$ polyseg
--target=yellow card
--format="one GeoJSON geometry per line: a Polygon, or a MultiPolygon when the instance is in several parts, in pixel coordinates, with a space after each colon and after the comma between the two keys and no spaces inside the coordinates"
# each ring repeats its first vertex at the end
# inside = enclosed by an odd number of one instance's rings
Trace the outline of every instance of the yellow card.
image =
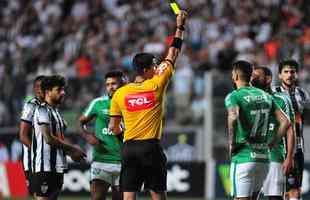
{"type": "Polygon", "coordinates": [[[171,3],[170,2],[170,6],[175,14],[176,15],[178,15],[180,11],[180,9],[177,3],[175,2],[171,3]]]}

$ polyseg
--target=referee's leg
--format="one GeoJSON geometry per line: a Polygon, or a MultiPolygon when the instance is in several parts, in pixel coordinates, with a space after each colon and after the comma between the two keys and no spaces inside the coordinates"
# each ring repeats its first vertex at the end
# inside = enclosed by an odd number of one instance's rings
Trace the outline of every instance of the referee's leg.
{"type": "Polygon", "coordinates": [[[150,192],[152,200],[166,200],[167,198],[167,193],[165,191],[161,192],[156,192],[151,190],[150,192]]]}

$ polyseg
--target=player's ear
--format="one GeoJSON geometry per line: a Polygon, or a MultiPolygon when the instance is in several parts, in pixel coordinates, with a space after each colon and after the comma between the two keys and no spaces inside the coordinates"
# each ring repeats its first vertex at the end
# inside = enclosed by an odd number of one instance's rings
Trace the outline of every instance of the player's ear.
{"type": "Polygon", "coordinates": [[[236,72],[235,71],[234,76],[235,81],[239,80],[239,74],[240,73],[236,72]]]}
{"type": "Polygon", "coordinates": [[[269,75],[266,79],[266,83],[269,85],[270,85],[272,81],[272,77],[270,76],[269,75]]]}

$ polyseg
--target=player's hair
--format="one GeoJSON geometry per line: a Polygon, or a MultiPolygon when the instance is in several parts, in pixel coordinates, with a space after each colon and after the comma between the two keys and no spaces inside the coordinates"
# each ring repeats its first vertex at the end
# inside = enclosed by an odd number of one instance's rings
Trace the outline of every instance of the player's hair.
{"type": "Polygon", "coordinates": [[[138,75],[143,75],[144,73],[144,69],[149,69],[155,65],[156,65],[156,60],[155,56],[149,53],[139,53],[135,55],[133,59],[133,66],[138,75]]]}
{"type": "Polygon", "coordinates": [[[47,76],[41,75],[40,75],[36,77],[33,82],[33,84],[34,86],[37,81],[41,81],[47,76]]]}
{"type": "Polygon", "coordinates": [[[123,72],[118,70],[112,70],[114,71],[110,71],[105,74],[105,80],[109,78],[117,78],[118,82],[122,85],[128,82],[127,79],[127,78],[123,72]]]}
{"type": "Polygon", "coordinates": [[[299,67],[299,65],[297,61],[293,59],[290,59],[282,61],[279,63],[278,69],[278,73],[280,74],[281,73],[283,68],[289,66],[290,68],[294,68],[298,73],[299,67]]]}
{"type": "Polygon", "coordinates": [[[54,75],[50,76],[46,76],[42,81],[41,86],[41,90],[43,91],[44,95],[47,90],[52,90],[53,88],[58,86],[59,87],[64,87],[66,86],[66,82],[64,77],[60,75],[54,75]]]}
{"type": "Polygon", "coordinates": [[[252,64],[248,62],[243,60],[238,60],[240,61],[237,61],[232,65],[233,69],[234,70],[239,72],[239,75],[242,80],[248,82],[250,82],[253,69],[253,68],[252,64]]]}
{"type": "Polygon", "coordinates": [[[269,67],[263,66],[255,66],[254,69],[257,70],[262,70],[263,71],[265,76],[271,76],[272,78],[272,72],[269,67]]]}

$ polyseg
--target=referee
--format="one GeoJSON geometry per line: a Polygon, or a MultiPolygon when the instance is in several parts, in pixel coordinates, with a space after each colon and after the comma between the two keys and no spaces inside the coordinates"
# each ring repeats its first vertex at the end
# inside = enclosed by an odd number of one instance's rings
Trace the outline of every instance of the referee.
{"type": "Polygon", "coordinates": [[[133,58],[133,63],[136,73],[135,81],[120,88],[115,92],[112,98],[110,110],[110,118],[109,129],[115,133],[121,133],[120,123],[122,118],[125,124],[124,143],[122,151],[122,163],[120,183],[125,200],[134,200],[143,183],[145,189],[149,189],[152,200],[163,200],[167,198],[166,193],[167,174],[166,163],[166,157],[160,144],[160,140],[162,135],[162,127],[163,121],[165,92],[169,82],[173,74],[175,62],[180,52],[183,39],[184,25],[188,14],[184,11],[180,11],[176,18],[176,30],[173,41],[163,62],[157,65],[155,57],[151,54],[147,53],[139,53],[133,58]]]}
{"type": "Polygon", "coordinates": [[[42,80],[41,88],[45,96],[45,102],[36,108],[34,113],[33,120],[34,131],[32,140],[32,144],[33,180],[33,189],[37,200],[56,200],[61,190],[63,183],[63,175],[67,170],[66,153],[75,161],[83,161],[85,154],[78,148],[64,141],[64,134],[66,127],[65,121],[59,112],[57,107],[62,103],[65,93],[65,79],[61,76],[55,75],[47,77],[42,80]]]}

